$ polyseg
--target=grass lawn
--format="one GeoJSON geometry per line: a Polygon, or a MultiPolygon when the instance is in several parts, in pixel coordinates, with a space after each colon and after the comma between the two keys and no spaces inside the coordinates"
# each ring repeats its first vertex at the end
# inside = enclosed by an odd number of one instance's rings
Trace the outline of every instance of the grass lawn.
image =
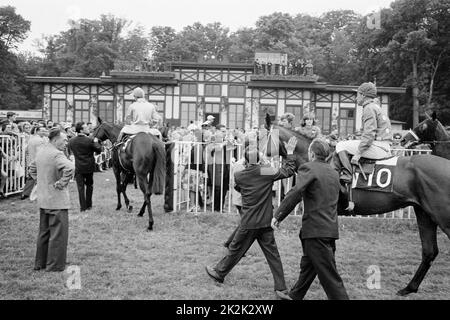
{"type": "MultiPolygon", "coordinates": [[[[79,214],[75,182],[70,185],[73,209],[69,211],[70,218],[68,256],[68,265],[79,266],[81,277],[81,290],[70,290],[65,286],[69,273],[57,273],[35,272],[33,266],[39,217],[36,203],[14,197],[0,202],[0,299],[9,299],[212,299],[216,300],[239,299],[273,299],[273,280],[267,263],[258,245],[254,244],[247,254],[228,276],[223,284],[216,284],[205,274],[204,265],[216,263],[226,251],[221,245],[238,222],[238,215],[211,213],[195,215],[182,212],[164,214],[161,195],[152,197],[155,223],[155,232],[145,232],[148,222],[147,214],[142,219],[135,216],[142,203],[141,193],[130,185],[128,189],[135,212],[115,211],[116,199],[114,178],[111,171],[95,174],[94,195],[94,209],[87,214],[79,214]]],[[[450,258],[449,241],[442,232],[438,232],[440,253],[417,293],[404,298],[395,296],[396,291],[404,287],[412,277],[421,260],[421,248],[415,220],[399,220],[368,218],[340,218],[340,239],[337,243],[336,259],[339,270],[351,299],[450,299],[450,258]],[[371,264],[378,266],[381,272],[380,289],[367,288],[368,268],[371,264]]],[[[293,285],[298,276],[301,250],[298,234],[301,221],[298,217],[289,217],[275,234],[282,259],[288,287],[293,285]]],[[[317,279],[316,279],[305,299],[327,299],[317,279]]]]}

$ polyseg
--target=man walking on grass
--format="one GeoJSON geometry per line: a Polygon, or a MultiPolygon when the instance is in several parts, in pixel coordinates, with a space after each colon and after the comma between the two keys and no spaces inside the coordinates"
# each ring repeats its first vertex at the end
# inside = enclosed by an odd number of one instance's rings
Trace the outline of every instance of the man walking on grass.
{"type": "Polygon", "coordinates": [[[273,216],[272,193],[272,188],[275,181],[289,177],[295,174],[296,166],[295,159],[292,155],[297,142],[296,138],[291,138],[286,147],[288,156],[283,166],[279,169],[272,168],[270,165],[262,164],[263,156],[256,148],[251,146],[246,148],[244,155],[246,163],[246,168],[242,171],[235,173],[236,190],[242,194],[242,200],[241,221],[238,229],[235,234],[233,239],[228,247],[228,251],[225,257],[220,260],[215,267],[207,266],[206,271],[209,276],[217,282],[222,283],[225,277],[240,260],[251,246],[256,239],[266,258],[273,276],[275,292],[277,298],[290,300],[287,291],[282,264],[275,240],[273,230],[271,227],[271,220],[273,216]]]}

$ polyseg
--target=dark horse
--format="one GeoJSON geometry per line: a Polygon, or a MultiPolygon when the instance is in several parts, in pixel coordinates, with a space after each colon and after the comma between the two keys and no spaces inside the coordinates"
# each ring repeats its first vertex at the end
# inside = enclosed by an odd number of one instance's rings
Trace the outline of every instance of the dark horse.
{"type": "MultiPolygon", "coordinates": [[[[433,155],[416,155],[409,157],[399,157],[393,179],[393,193],[368,191],[359,189],[353,189],[353,200],[355,204],[354,214],[366,216],[385,213],[409,206],[414,206],[420,236],[422,244],[422,260],[418,269],[408,285],[396,294],[403,296],[417,291],[432,263],[438,254],[437,237],[437,226],[450,238],[450,161],[433,155]]],[[[276,145],[278,140],[279,146],[286,142],[293,136],[297,137],[298,141],[295,153],[300,164],[307,161],[307,151],[311,140],[294,131],[270,123],[270,119],[265,121],[269,132],[269,138],[268,145],[276,145]]],[[[345,215],[342,211],[338,214],[345,215]]]]}
{"type": "Polygon", "coordinates": [[[425,114],[427,118],[411,131],[404,136],[401,141],[401,146],[409,147],[415,143],[421,143],[430,144],[432,150],[432,154],[445,158],[450,160],[450,133],[446,131],[446,130],[437,118],[436,112],[433,112],[431,118],[426,112],[425,114]]]}
{"type": "MultiPolygon", "coordinates": [[[[140,189],[144,195],[144,202],[138,215],[142,217],[147,206],[149,217],[149,222],[148,231],[153,230],[153,224],[154,224],[151,205],[151,194],[162,194],[164,189],[166,172],[165,171],[166,157],[164,144],[158,140],[155,136],[145,133],[138,133],[131,141],[124,152],[120,152],[120,148],[114,148],[112,155],[113,169],[116,180],[116,188],[118,200],[116,211],[121,209],[121,194],[123,194],[126,206],[130,213],[133,207],[129,205],[129,200],[126,194],[126,189],[127,185],[132,179],[134,174],[136,175],[140,189]]],[[[95,129],[92,136],[97,138],[101,141],[110,140],[114,145],[122,127],[117,125],[102,122],[99,118],[99,124],[95,129]]]]}

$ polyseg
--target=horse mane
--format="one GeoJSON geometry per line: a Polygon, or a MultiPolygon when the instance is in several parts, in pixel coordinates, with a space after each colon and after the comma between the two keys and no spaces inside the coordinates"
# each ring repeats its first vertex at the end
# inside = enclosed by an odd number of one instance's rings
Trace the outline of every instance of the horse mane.
{"type": "Polygon", "coordinates": [[[450,140],[450,131],[445,128],[441,122],[437,119],[436,118],[437,123],[437,127],[439,127],[441,132],[443,135],[444,140],[450,140]]]}
{"type": "Polygon", "coordinates": [[[297,138],[300,138],[308,141],[312,141],[313,139],[304,133],[302,132],[296,131],[292,129],[287,128],[276,124],[275,125],[274,123],[273,128],[276,128],[280,130],[284,130],[291,133],[293,135],[297,138]]]}

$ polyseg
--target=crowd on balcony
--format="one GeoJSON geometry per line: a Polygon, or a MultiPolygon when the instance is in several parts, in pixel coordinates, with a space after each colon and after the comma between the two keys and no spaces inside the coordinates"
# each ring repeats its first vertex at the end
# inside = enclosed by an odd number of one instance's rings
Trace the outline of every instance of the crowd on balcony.
{"type": "Polygon", "coordinates": [[[281,76],[314,76],[313,68],[311,60],[300,59],[288,61],[280,61],[280,63],[273,63],[269,61],[260,61],[257,57],[254,62],[254,73],[257,75],[270,75],[281,76]]]}

